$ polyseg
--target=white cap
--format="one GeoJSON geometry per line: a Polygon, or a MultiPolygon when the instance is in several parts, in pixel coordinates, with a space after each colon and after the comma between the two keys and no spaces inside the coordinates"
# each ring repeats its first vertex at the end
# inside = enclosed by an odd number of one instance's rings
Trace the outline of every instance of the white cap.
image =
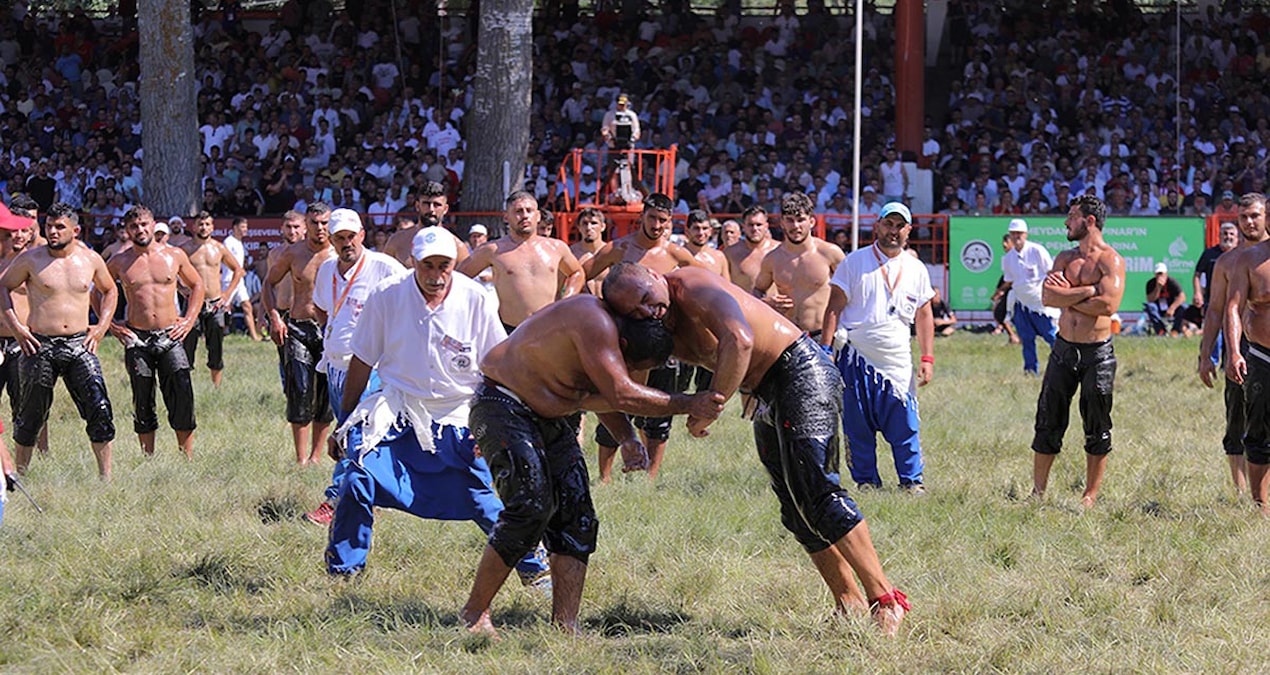
{"type": "Polygon", "coordinates": [[[883,219],[892,214],[900,214],[906,223],[912,224],[912,215],[908,207],[899,202],[889,202],[882,207],[879,215],[879,219],[883,219]]]}
{"type": "Polygon", "coordinates": [[[360,232],[363,228],[361,218],[355,211],[345,208],[338,208],[331,212],[329,223],[329,234],[333,235],[340,232],[360,232]]]}
{"type": "Polygon", "coordinates": [[[1165,263],[1162,262],[1155,265],[1154,274],[1167,274],[1168,268],[1165,263]]]}
{"type": "Polygon", "coordinates": [[[172,225],[177,225],[184,226],[184,221],[182,217],[178,216],[173,216],[168,219],[167,224],[172,225]]]}
{"type": "Polygon", "coordinates": [[[162,222],[160,222],[155,225],[154,230],[155,234],[162,233],[167,234],[171,234],[170,230],[167,224],[162,222]]]}
{"type": "Polygon", "coordinates": [[[1017,232],[1022,233],[1028,233],[1028,224],[1022,219],[1017,218],[1010,220],[1008,228],[1008,232],[1013,233],[1017,232]]]}
{"type": "Polygon", "coordinates": [[[414,236],[412,244],[412,254],[414,259],[420,261],[432,256],[440,256],[455,259],[457,255],[457,246],[454,238],[445,228],[438,226],[423,227],[414,236]]]}
{"type": "Polygon", "coordinates": [[[469,232],[469,236],[475,234],[488,235],[488,230],[484,225],[480,224],[475,224],[470,227],[469,232]]]}

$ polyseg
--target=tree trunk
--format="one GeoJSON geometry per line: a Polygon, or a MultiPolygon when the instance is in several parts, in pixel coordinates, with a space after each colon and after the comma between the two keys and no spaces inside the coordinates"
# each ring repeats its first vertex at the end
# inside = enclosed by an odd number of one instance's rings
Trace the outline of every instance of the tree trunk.
{"type": "Polygon", "coordinates": [[[196,107],[193,39],[190,18],[190,3],[178,0],[138,0],[139,53],[143,159],[142,163],[144,200],[157,219],[175,215],[190,216],[198,210],[200,197],[199,182],[202,167],[196,107]]]}
{"type": "MultiPolygon", "coordinates": [[[[460,208],[464,211],[504,211],[504,197],[523,186],[530,131],[532,64],[532,0],[481,0],[480,5],[480,31],[472,108],[465,117],[467,146],[460,208]],[[511,179],[506,192],[504,188],[505,174],[511,179]]],[[[459,223],[459,235],[463,234],[469,224],[459,223]]]]}

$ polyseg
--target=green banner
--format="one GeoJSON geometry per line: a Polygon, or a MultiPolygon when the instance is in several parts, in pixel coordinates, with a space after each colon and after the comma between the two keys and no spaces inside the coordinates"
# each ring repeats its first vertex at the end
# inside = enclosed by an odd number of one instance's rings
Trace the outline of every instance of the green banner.
{"type": "MultiPolygon", "coordinates": [[[[1104,228],[1104,238],[1126,261],[1126,291],[1119,311],[1140,312],[1145,301],[1145,287],[1157,263],[1164,262],[1168,267],[1170,276],[1178,281],[1190,301],[1195,265],[1204,248],[1204,222],[1201,218],[1154,217],[1112,217],[1104,228]]],[[[991,298],[1001,274],[1002,239],[1013,216],[976,217],[954,216],[950,218],[950,286],[947,302],[954,311],[991,310],[991,298]]],[[[1061,216],[1023,216],[1029,227],[1029,240],[1044,245],[1053,256],[1075,245],[1066,239],[1065,217],[1061,216]]]]}

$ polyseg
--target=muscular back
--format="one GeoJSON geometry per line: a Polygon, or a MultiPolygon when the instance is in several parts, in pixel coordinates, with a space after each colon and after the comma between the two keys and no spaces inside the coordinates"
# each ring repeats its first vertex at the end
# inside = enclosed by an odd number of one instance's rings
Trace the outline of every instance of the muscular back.
{"type": "Polygon", "coordinates": [[[727,258],[732,282],[746,291],[752,290],[759,274],[763,258],[780,244],[770,238],[755,246],[751,246],[747,241],[743,240],[725,249],[724,253],[727,258]]]}
{"type": "Polygon", "coordinates": [[[596,347],[592,334],[596,329],[611,331],[613,348],[617,347],[616,328],[613,319],[595,296],[583,295],[562,300],[552,305],[549,310],[529,318],[507,339],[492,349],[481,362],[481,372],[517,393],[533,411],[545,417],[559,417],[581,410],[582,401],[589,395],[597,392],[586,372],[579,355],[580,350],[596,347]]]}
{"type": "Polygon", "coordinates": [[[674,353],[680,360],[715,369],[719,360],[720,336],[739,328],[747,330],[751,337],[753,345],[750,358],[741,381],[742,390],[754,390],[781,353],[799,338],[802,332],[794,323],[736,284],[732,284],[705,270],[697,268],[684,268],[665,276],[671,300],[667,323],[675,337],[674,353]]]}

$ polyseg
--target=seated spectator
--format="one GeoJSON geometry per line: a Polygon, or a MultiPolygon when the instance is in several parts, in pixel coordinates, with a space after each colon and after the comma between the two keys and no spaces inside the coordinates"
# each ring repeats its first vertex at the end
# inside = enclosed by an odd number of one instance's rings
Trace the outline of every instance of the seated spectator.
{"type": "Polygon", "coordinates": [[[1144,305],[1148,330],[1155,335],[1190,336],[1190,331],[1184,325],[1183,315],[1186,297],[1179,283],[1168,275],[1168,269],[1166,263],[1158,263],[1155,268],[1153,278],[1146,283],[1146,301],[1144,305]]]}
{"type": "Polygon", "coordinates": [[[934,295],[931,300],[931,308],[934,319],[934,328],[936,336],[952,336],[956,330],[957,318],[943,299],[937,286],[934,290],[934,295]]]}

